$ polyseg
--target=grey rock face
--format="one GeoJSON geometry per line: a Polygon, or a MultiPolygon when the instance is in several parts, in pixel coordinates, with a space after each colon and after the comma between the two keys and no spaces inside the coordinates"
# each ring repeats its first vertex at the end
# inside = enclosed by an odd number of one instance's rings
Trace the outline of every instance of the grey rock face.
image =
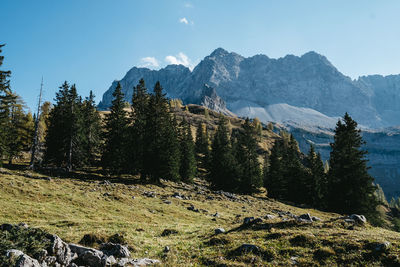
{"type": "Polygon", "coordinates": [[[22,251],[14,249],[11,249],[6,252],[6,257],[11,258],[16,260],[16,262],[15,267],[41,267],[41,266],[38,261],[23,253],[22,251]]]}

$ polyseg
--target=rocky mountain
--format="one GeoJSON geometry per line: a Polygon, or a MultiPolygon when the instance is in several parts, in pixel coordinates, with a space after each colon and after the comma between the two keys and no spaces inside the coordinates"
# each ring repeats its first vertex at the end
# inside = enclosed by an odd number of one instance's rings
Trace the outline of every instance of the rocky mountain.
{"type": "MultiPolygon", "coordinates": [[[[400,75],[381,76],[377,75],[363,76],[354,81],[343,74],[332,65],[327,58],[314,52],[309,52],[301,56],[288,55],[278,59],[273,59],[261,54],[246,58],[238,54],[218,48],[200,62],[192,71],[181,65],[171,65],[159,70],[133,67],[120,81],[127,101],[131,100],[133,88],[143,77],[150,89],[159,79],[169,97],[182,99],[186,103],[200,104],[227,115],[235,114],[242,117],[257,117],[263,122],[273,121],[282,124],[295,134],[296,139],[299,140],[302,151],[307,152],[310,143],[315,143],[325,159],[329,158],[329,144],[332,140],[334,126],[339,118],[347,112],[357,121],[364,131],[371,168],[371,173],[389,196],[400,195],[400,148],[396,145],[400,136],[400,129],[393,127],[400,124],[400,75]]],[[[103,96],[99,108],[106,109],[110,104],[117,81],[115,81],[103,96]]]]}
{"type": "MultiPolygon", "coordinates": [[[[341,73],[329,62],[327,58],[314,52],[309,52],[299,57],[290,55],[277,59],[273,59],[263,55],[258,55],[246,58],[235,53],[219,48],[203,59],[192,71],[181,65],[171,65],[159,70],[133,67],[120,82],[122,86],[127,102],[131,99],[133,88],[140,78],[144,78],[150,89],[158,79],[161,83],[170,98],[180,98],[186,103],[201,104],[204,85],[214,88],[218,96],[225,101],[227,109],[240,116],[258,117],[263,121],[273,121],[284,123],[292,121],[306,125],[316,125],[328,127],[333,127],[338,117],[347,112],[363,126],[369,128],[375,128],[391,126],[400,124],[400,117],[396,115],[400,110],[400,80],[400,76],[364,76],[355,81],[341,73]]],[[[107,108],[111,102],[111,95],[118,81],[114,81],[111,87],[104,95],[99,107],[103,109],[107,108]]]]}

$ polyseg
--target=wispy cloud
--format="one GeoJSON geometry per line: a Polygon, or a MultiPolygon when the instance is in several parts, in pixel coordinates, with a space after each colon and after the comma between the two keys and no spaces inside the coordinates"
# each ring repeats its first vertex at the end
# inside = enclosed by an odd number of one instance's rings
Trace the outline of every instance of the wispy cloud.
{"type": "Polygon", "coordinates": [[[194,7],[192,3],[188,2],[186,2],[185,4],[184,2],[184,7],[189,8],[193,8],[194,7]]]}
{"type": "Polygon", "coordinates": [[[189,23],[189,21],[184,17],[178,20],[180,21],[178,22],[186,24],[187,26],[189,23]]]}
{"type": "Polygon", "coordinates": [[[142,67],[153,68],[158,68],[160,65],[158,61],[155,57],[145,57],[141,59],[141,65],[142,67]]]}
{"type": "Polygon", "coordinates": [[[169,64],[183,65],[187,67],[192,68],[192,65],[190,60],[187,55],[186,55],[182,52],[181,52],[177,54],[179,55],[173,56],[174,55],[169,55],[165,57],[165,61],[169,64]]]}

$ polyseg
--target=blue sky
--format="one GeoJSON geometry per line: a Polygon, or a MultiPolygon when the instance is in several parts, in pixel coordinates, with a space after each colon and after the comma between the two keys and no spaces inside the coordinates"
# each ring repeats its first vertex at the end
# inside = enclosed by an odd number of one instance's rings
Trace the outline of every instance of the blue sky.
{"type": "Polygon", "coordinates": [[[5,60],[3,68],[12,70],[11,84],[14,90],[21,95],[31,109],[35,105],[42,75],[44,76],[45,100],[52,100],[61,83],[65,80],[76,84],[80,95],[87,96],[90,89],[94,91],[98,101],[114,79],[121,79],[132,66],[147,66],[159,68],[171,63],[180,63],[193,66],[219,46],[246,56],[263,53],[274,59],[289,54],[300,55],[312,50],[324,55],[343,73],[353,78],[368,74],[400,74],[400,1],[337,0],[333,1],[311,0],[242,1],[230,0],[202,0],[176,1],[148,0],[144,1],[124,0],[37,0],[1,0],[0,43],[6,43],[3,53],[5,60]]]}

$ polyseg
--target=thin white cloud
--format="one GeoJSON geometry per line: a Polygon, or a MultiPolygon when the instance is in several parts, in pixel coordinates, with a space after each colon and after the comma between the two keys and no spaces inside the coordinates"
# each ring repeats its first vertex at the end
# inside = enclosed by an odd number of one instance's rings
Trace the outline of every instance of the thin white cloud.
{"type": "Polygon", "coordinates": [[[158,68],[160,65],[158,61],[155,57],[145,57],[141,59],[141,65],[142,67],[153,68],[158,68]]]}
{"type": "Polygon", "coordinates": [[[194,7],[192,3],[188,2],[186,2],[185,4],[184,2],[184,7],[189,8],[193,8],[194,7]]]}
{"type": "Polygon", "coordinates": [[[183,65],[192,69],[193,66],[192,65],[190,60],[187,55],[186,55],[182,52],[181,52],[177,54],[179,55],[174,56],[170,55],[169,55],[165,57],[165,60],[168,64],[183,65]]]}
{"type": "Polygon", "coordinates": [[[186,24],[187,26],[189,23],[189,21],[184,17],[178,20],[180,21],[178,22],[186,24]]]}

